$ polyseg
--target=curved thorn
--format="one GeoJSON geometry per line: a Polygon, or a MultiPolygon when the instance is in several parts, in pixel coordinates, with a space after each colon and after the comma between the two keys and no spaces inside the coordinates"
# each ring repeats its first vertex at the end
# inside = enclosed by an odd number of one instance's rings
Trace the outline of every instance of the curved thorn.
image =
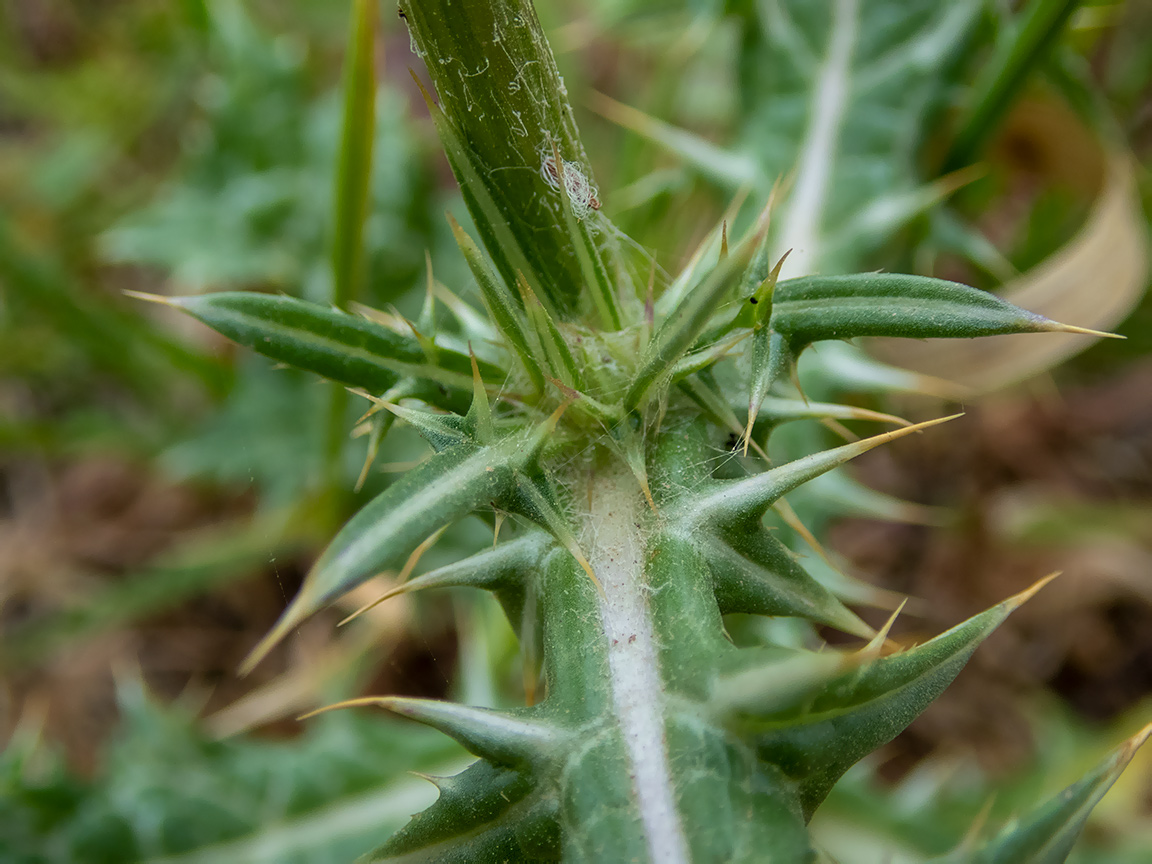
{"type": "Polygon", "coordinates": [[[683,514],[689,521],[724,521],[749,514],[752,508],[761,508],[761,512],[781,497],[806,482],[870,450],[913,433],[953,420],[963,415],[959,413],[880,434],[866,439],[808,456],[742,480],[721,482],[715,485],[712,491],[691,499],[683,514]]]}
{"type": "MultiPolygon", "coordinates": [[[[397,577],[397,581],[406,585],[410,575],[424,553],[435,544],[447,529],[447,524],[436,531],[418,545],[415,550],[411,553],[397,577]]],[[[337,623],[337,627],[343,626],[374,608],[385,600],[395,595],[394,590],[390,590],[374,600],[362,606],[337,623]]]]}

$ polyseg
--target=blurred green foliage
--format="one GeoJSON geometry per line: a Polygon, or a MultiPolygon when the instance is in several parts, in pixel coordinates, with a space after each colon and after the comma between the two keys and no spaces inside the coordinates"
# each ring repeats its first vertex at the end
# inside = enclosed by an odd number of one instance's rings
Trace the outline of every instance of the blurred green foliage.
{"type": "Polygon", "coordinates": [[[136,683],[120,686],[121,730],[105,752],[99,778],[85,781],[71,773],[52,749],[36,741],[35,734],[19,734],[0,758],[0,858],[9,864],[48,864],[61,861],[112,864],[167,860],[246,864],[342,864],[365,852],[435,795],[429,784],[401,772],[414,762],[434,768],[456,769],[464,752],[436,732],[406,729],[401,737],[394,722],[345,712],[318,719],[300,737],[283,741],[238,738],[219,742],[206,737],[187,708],[163,708],[150,702],[136,683]]]}

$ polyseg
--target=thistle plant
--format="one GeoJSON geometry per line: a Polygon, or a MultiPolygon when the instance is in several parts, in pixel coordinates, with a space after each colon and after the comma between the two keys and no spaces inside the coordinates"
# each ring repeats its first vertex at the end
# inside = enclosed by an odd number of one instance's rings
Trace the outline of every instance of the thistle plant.
{"type": "MultiPolygon", "coordinates": [[[[770,195],[750,219],[732,212],[672,278],[610,222],[611,203],[598,190],[554,61],[529,0],[426,1],[400,8],[435,89],[424,94],[475,230],[451,224],[484,310],[432,280],[423,313],[413,322],[394,312],[348,310],[364,206],[354,186],[371,153],[361,112],[371,93],[363,40],[371,29],[372,3],[357,3],[358,62],[350,62],[346,132],[335,307],[256,293],[221,293],[165,300],[265,357],[327,377],[366,399],[375,446],[398,420],[417,428],[434,451],[353,516],[316,562],[297,597],[247,662],[249,668],[310,615],[384,571],[413,572],[422,551],[447,527],[474,514],[490,521],[498,535],[492,547],[405,581],[383,597],[433,588],[475,587],[495,594],[521,640],[526,706],[504,711],[413,698],[369,697],[342,705],[375,705],[443,731],[479,758],[463,774],[435,779],[440,799],[370,856],[371,861],[819,861],[806,824],[844,771],[898,734],[950,683],[979,644],[1043,582],[919,646],[898,649],[848,607],[859,590],[817,580],[764,521],[770,510],[796,525],[786,495],[868,450],[953,418],[912,425],[888,415],[806,399],[795,380],[796,360],[813,343],[867,336],[950,338],[1085,331],[1038,316],[965,285],[922,276],[887,273],[782,275],[781,229],[770,195]],[[725,631],[724,614],[800,619],[860,639],[859,647],[736,646],[725,631]],[[768,461],[769,437],[782,423],[823,417],[882,423],[879,434],[777,464],[768,461]]],[[[1131,741],[1076,786],[990,840],[959,849],[948,861],[1062,862],[1091,808],[1123,768],[1142,737],[1131,741]]]]}

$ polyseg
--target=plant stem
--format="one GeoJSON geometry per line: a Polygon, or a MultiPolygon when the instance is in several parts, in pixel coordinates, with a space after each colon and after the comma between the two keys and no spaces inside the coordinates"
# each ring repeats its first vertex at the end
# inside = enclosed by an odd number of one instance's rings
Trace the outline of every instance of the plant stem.
{"type": "MultiPolygon", "coordinates": [[[[344,113],[340,154],[336,173],[334,207],[334,231],[332,244],[333,306],[345,312],[355,298],[363,264],[363,228],[369,204],[375,124],[375,91],[374,56],[377,7],[375,0],[356,0],[353,9],[344,74],[344,113]]],[[[345,418],[349,397],[342,386],[336,385],[331,392],[328,417],[323,485],[329,493],[336,495],[341,479],[341,457],[346,437],[345,418]]]]}
{"type": "Polygon", "coordinates": [[[590,488],[591,511],[583,540],[590,563],[603,588],[599,611],[607,644],[613,705],[626,747],[650,860],[675,864],[689,861],[687,845],[673,793],[664,726],[664,691],[658,663],[658,653],[646,595],[642,526],[649,516],[634,478],[616,464],[593,475],[590,488]]]}
{"type": "Polygon", "coordinates": [[[979,156],[982,148],[1022,88],[1029,73],[1048,52],[1064,31],[1071,16],[1082,4],[1082,0],[1033,0],[1022,14],[1019,22],[1012,22],[1012,29],[1002,39],[977,81],[965,116],[944,163],[944,170],[953,171],[969,164],[979,156]]]}

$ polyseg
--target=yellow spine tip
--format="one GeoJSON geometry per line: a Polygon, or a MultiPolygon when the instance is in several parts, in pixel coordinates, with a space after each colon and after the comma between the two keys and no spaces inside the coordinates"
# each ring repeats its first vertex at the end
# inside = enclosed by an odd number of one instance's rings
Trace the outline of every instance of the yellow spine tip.
{"type": "Polygon", "coordinates": [[[1149,723],[1133,736],[1125,741],[1123,747],[1126,757],[1129,758],[1152,736],[1152,723],[1149,723]]]}
{"type": "Polygon", "coordinates": [[[1039,580],[1028,588],[1005,601],[1012,609],[1017,608],[1029,600],[1044,587],[1054,579],[1061,574],[1062,571],[1055,571],[1039,580]]]}
{"type": "Polygon", "coordinates": [[[934,419],[892,430],[844,446],[853,449],[852,458],[882,445],[899,439],[911,434],[920,432],[928,428],[949,422],[963,416],[963,412],[934,419]]]}
{"type": "Polygon", "coordinates": [[[259,663],[263,661],[276,645],[280,643],[290,630],[297,626],[308,614],[301,612],[301,599],[304,595],[302,591],[289,605],[271,630],[264,636],[243,661],[237,671],[239,677],[246,677],[259,663]]]}
{"type": "Polygon", "coordinates": [[[1118,339],[1123,340],[1127,338],[1123,335],[1065,324],[1053,321],[1048,321],[1042,329],[1047,332],[1059,332],[1092,336],[1100,338],[1118,339]]]}
{"type": "Polygon", "coordinates": [[[127,289],[121,289],[121,293],[128,297],[174,308],[182,308],[182,304],[175,298],[144,292],[127,289]]]}
{"type": "Polygon", "coordinates": [[[390,701],[390,697],[360,697],[331,704],[314,710],[301,715],[296,718],[299,722],[330,711],[344,708],[380,705],[382,707],[388,707],[386,703],[390,701]]]}

